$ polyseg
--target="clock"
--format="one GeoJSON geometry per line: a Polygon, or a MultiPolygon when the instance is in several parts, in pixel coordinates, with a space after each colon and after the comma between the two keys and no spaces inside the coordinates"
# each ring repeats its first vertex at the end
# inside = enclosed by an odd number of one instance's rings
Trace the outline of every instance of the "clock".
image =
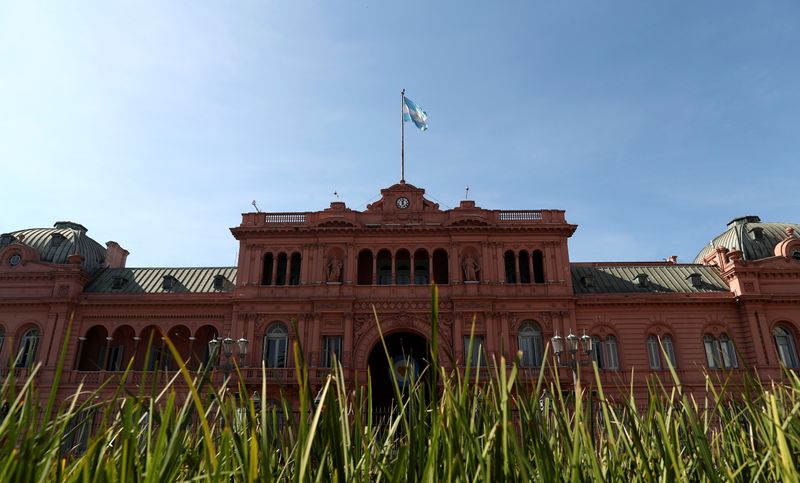
{"type": "Polygon", "coordinates": [[[405,197],[401,197],[397,198],[396,203],[397,208],[401,209],[405,209],[409,207],[409,199],[405,197]]]}
{"type": "Polygon", "coordinates": [[[20,254],[13,254],[9,259],[8,261],[9,265],[14,266],[18,265],[22,260],[22,258],[20,254]]]}

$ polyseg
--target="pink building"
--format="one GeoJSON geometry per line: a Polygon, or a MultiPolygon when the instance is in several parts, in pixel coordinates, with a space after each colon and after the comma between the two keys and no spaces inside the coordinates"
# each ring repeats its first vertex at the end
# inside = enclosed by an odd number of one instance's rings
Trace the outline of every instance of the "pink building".
{"type": "MultiPolygon", "coordinates": [[[[541,363],[545,346],[554,335],[586,334],[594,340],[594,357],[608,386],[633,382],[643,396],[648,376],[668,376],[662,345],[689,390],[703,387],[705,371],[723,376],[758,370],[759,376],[781,378],[781,365],[797,369],[800,328],[800,241],[795,224],[764,222],[753,216],[737,218],[710,244],[701,249],[694,263],[660,262],[570,263],[568,241],[576,229],[561,210],[487,210],[466,199],[456,209],[444,210],[424,197],[424,190],[402,182],[381,191],[382,198],[359,213],[336,201],[323,211],[288,213],[244,213],[240,225],[230,230],[240,244],[237,267],[126,268],[127,251],[113,241],[100,246],[78,223],[58,222],[53,227],[15,230],[0,237],[0,358],[3,378],[13,369],[21,379],[36,362],[44,364],[36,383],[49,388],[62,344],[67,344],[67,372],[61,386],[61,396],[73,393],[82,380],[90,386],[121,373],[133,359],[131,385],[153,377],[168,377],[177,366],[160,338],[166,332],[191,368],[209,359],[209,340],[232,339],[230,348],[249,387],[260,389],[262,360],[267,369],[269,399],[281,388],[291,397],[295,388],[291,344],[300,339],[315,378],[326,374],[335,352],[351,379],[371,368],[380,399],[389,371],[372,313],[374,305],[393,356],[409,355],[422,366],[430,335],[431,280],[439,284],[442,355],[452,354],[459,365],[465,360],[465,342],[474,316],[477,338],[489,358],[512,357],[519,351],[530,376],[541,363]],[[74,313],[72,334],[65,340],[68,318],[74,313]],[[246,345],[246,356],[236,355],[246,345]]],[[[559,373],[565,388],[572,384],[570,368],[559,373]]]]}

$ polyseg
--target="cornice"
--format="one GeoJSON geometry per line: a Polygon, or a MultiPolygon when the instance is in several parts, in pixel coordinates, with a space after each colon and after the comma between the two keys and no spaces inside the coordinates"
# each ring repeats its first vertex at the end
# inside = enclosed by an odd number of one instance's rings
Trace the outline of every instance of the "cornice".
{"type": "Polygon", "coordinates": [[[258,238],[261,234],[285,233],[295,237],[304,235],[315,236],[321,234],[340,233],[356,235],[373,234],[420,233],[429,233],[440,234],[452,232],[462,232],[495,233],[544,232],[562,234],[570,237],[577,228],[577,225],[543,223],[539,224],[523,225],[449,226],[440,224],[432,225],[410,225],[388,226],[384,225],[373,227],[324,227],[282,226],[277,227],[265,226],[258,226],[236,227],[237,240],[254,238],[258,238]]]}
{"type": "Polygon", "coordinates": [[[732,292],[719,292],[721,293],[708,294],[664,294],[638,295],[634,297],[621,296],[616,294],[612,295],[603,295],[577,296],[574,298],[576,306],[604,306],[613,305],[618,306],[622,305],[637,306],[656,305],[660,306],[671,305],[722,305],[735,304],[736,298],[732,292]]]}

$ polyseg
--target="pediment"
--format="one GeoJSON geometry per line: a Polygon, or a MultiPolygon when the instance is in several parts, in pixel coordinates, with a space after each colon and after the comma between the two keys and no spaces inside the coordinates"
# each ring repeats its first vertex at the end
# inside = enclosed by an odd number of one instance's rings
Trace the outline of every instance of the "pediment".
{"type": "Polygon", "coordinates": [[[441,211],[438,204],[429,200],[424,197],[425,190],[417,187],[408,183],[398,183],[385,189],[381,189],[381,199],[371,204],[367,205],[366,211],[397,214],[421,212],[436,212],[441,211]]]}

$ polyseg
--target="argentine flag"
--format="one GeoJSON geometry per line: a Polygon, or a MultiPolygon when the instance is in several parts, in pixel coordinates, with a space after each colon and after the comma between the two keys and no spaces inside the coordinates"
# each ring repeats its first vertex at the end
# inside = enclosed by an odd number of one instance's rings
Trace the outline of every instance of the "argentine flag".
{"type": "Polygon", "coordinates": [[[427,113],[409,99],[403,96],[403,118],[404,122],[413,121],[417,128],[423,131],[427,130],[428,126],[427,121],[427,113]]]}

